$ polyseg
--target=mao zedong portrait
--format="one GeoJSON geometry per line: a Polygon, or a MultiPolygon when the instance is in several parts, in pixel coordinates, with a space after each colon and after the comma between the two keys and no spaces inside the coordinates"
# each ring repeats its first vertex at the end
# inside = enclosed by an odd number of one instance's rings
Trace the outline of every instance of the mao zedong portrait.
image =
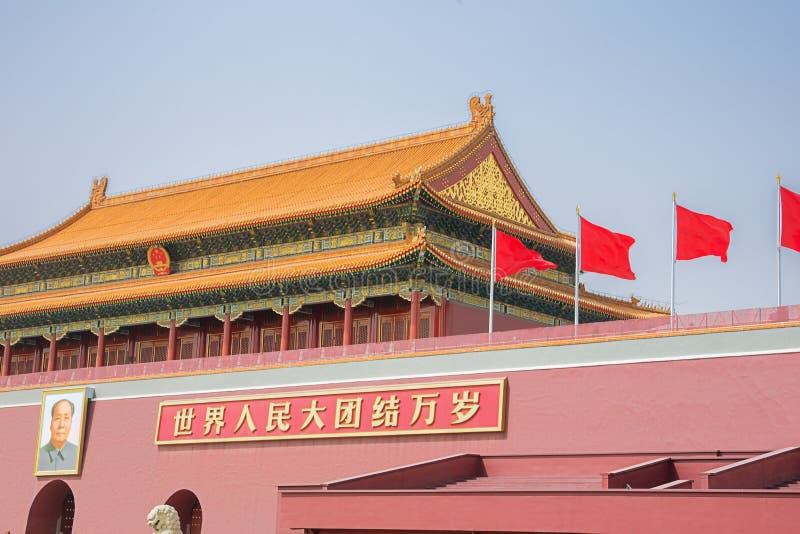
{"type": "Polygon", "coordinates": [[[68,441],[75,411],[75,404],[67,399],[62,399],[55,402],[51,408],[50,439],[39,451],[38,462],[38,471],[74,471],[77,467],[78,445],[68,441]]]}

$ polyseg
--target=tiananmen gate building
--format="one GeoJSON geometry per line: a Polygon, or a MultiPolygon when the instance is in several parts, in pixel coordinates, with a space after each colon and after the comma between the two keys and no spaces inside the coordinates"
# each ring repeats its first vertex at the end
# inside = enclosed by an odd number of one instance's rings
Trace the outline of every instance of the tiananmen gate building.
{"type": "Polygon", "coordinates": [[[491,96],[470,99],[470,121],[459,126],[340,151],[132,193],[106,196],[107,178],[95,180],[87,205],[50,230],[0,250],[0,429],[0,534],[149,533],[159,521],[145,522],[152,507],[166,503],[178,511],[181,533],[517,533],[796,532],[800,473],[800,306],[670,317],[667,309],[580,290],[580,325],[574,325],[575,238],[556,229],[519,176],[494,127],[491,96]],[[495,284],[494,334],[487,334],[492,225],[559,266],[551,271],[522,271],[495,284]]]}

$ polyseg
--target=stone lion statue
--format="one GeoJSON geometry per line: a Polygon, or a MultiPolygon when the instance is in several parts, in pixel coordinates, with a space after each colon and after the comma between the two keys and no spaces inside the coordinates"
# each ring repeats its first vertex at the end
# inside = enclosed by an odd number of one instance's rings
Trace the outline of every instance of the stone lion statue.
{"type": "Polygon", "coordinates": [[[177,511],[171,506],[162,504],[154,507],[149,513],[147,517],[147,522],[148,526],[153,527],[153,534],[182,534],[179,515],[177,511]]]}

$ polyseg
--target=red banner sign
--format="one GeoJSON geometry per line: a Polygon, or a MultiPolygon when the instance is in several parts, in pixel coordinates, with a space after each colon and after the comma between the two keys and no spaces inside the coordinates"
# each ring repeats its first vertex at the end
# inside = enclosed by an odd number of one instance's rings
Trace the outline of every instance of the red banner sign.
{"type": "Polygon", "coordinates": [[[496,432],[504,431],[506,379],[499,380],[393,386],[365,389],[333,390],[257,396],[217,398],[160,402],[155,442],[160,445],[236,441],[273,440],[437,433],[496,432]]]}

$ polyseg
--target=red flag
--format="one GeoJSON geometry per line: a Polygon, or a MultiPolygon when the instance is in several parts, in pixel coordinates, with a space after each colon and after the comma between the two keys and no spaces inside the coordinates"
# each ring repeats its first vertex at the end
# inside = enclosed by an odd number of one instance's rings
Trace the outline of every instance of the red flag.
{"type": "Polygon", "coordinates": [[[629,250],[635,241],[633,237],[623,234],[613,232],[603,227],[594,224],[580,216],[581,251],[581,270],[584,271],[610,275],[625,279],[632,280],[636,278],[630,266],[629,250]]]}
{"type": "Polygon", "coordinates": [[[784,187],[780,187],[781,209],[781,246],[800,252],[800,194],[794,192],[784,187]]]}
{"type": "Polygon", "coordinates": [[[499,280],[505,276],[509,276],[527,268],[533,268],[537,270],[544,270],[556,268],[557,265],[544,259],[538,252],[529,249],[517,238],[496,230],[496,249],[495,272],[495,281],[499,280]]]}
{"type": "Polygon", "coordinates": [[[730,241],[730,232],[734,229],[728,221],[704,214],[691,211],[680,206],[676,206],[677,224],[677,243],[676,260],[690,260],[708,255],[719,256],[722,262],[727,262],[727,252],[730,241]]]}

